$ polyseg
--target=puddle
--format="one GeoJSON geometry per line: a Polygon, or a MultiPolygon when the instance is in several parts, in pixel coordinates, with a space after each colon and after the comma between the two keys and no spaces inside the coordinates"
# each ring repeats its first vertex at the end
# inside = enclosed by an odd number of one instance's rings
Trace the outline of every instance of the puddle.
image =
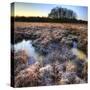
{"type": "Polygon", "coordinates": [[[30,64],[36,63],[35,62],[35,60],[37,60],[41,62],[42,62],[43,58],[43,56],[39,54],[39,53],[35,51],[35,47],[32,46],[32,41],[30,40],[26,40],[28,41],[24,40],[14,45],[14,49],[16,53],[17,52],[21,50],[25,50],[30,58],[31,59],[27,62],[30,64]]]}

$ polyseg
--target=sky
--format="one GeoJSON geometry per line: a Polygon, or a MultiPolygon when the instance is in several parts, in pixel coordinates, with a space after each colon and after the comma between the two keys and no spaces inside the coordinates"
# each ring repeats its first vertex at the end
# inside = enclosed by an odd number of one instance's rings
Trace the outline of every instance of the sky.
{"type": "MultiPolygon", "coordinates": [[[[51,10],[52,9],[58,6],[59,7],[66,8],[74,11],[77,15],[77,19],[85,20],[88,21],[88,7],[84,6],[75,6],[67,5],[53,4],[46,4],[32,3],[27,3],[15,2],[14,10],[14,16],[24,16],[29,17],[27,16],[31,17],[30,16],[38,17],[36,16],[43,17],[47,17],[51,10]]],[[[13,11],[11,11],[11,15],[12,13],[13,11]]]]}

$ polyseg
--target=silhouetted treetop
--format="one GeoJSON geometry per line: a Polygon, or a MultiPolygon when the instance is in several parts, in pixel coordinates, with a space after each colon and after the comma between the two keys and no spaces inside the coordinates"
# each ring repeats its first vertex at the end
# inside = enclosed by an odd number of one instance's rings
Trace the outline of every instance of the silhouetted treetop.
{"type": "Polygon", "coordinates": [[[61,19],[65,18],[70,19],[76,19],[77,18],[77,14],[73,11],[69,9],[60,7],[55,7],[55,9],[54,7],[48,15],[49,18],[57,19],[61,19]]]}

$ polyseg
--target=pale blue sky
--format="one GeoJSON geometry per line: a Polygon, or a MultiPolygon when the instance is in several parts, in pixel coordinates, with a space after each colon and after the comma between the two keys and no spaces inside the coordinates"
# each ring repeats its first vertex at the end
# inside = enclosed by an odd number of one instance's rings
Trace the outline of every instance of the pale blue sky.
{"type": "Polygon", "coordinates": [[[51,9],[58,6],[59,7],[61,7],[73,10],[77,15],[78,17],[76,18],[84,20],[88,20],[88,7],[82,6],[78,6],[64,5],[50,4],[44,4],[30,3],[24,3],[16,2],[15,5],[15,16],[34,16],[47,17],[48,15],[49,12],[50,14],[51,9]]]}

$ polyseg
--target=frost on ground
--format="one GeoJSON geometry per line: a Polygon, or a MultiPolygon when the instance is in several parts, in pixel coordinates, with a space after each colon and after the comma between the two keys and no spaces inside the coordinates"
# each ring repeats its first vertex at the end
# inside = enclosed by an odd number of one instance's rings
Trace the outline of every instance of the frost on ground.
{"type": "MultiPolygon", "coordinates": [[[[87,83],[88,81],[88,75],[87,77],[88,72],[87,67],[88,67],[87,54],[87,42],[88,44],[87,37],[87,24],[77,24],[59,23],[31,23],[15,22],[15,32],[14,30],[15,36],[15,40],[14,44],[16,44],[22,41],[23,40],[32,40],[32,46],[28,47],[29,48],[33,46],[35,49],[35,51],[34,52],[38,53],[38,57],[36,59],[34,56],[33,57],[31,52],[30,55],[27,51],[23,49],[23,50],[21,49],[18,51],[13,50],[14,56],[14,67],[15,83],[15,87],[19,87],[36,86],[42,86],[55,85],[70,84],[74,84],[87,83]],[[39,55],[43,57],[42,58],[40,61],[39,55]]],[[[27,49],[29,50],[30,53],[31,51],[32,49],[27,49]]]]}

